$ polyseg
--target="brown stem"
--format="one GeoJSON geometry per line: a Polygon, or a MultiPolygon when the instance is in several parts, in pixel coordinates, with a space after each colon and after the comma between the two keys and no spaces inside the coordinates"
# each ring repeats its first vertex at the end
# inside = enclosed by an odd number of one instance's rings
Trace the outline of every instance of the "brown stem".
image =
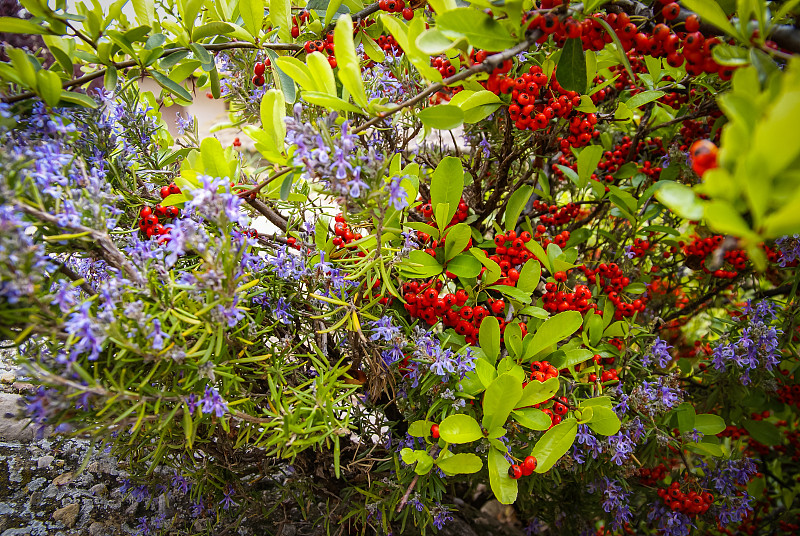
{"type": "Polygon", "coordinates": [[[406,504],[411,493],[418,481],[420,475],[415,475],[413,479],[401,500],[396,509],[397,513],[401,512],[406,504]]]}
{"type": "Polygon", "coordinates": [[[258,194],[261,190],[261,189],[292,170],[293,168],[289,167],[285,167],[280,169],[273,175],[263,181],[256,186],[251,189],[238,193],[239,197],[245,198],[251,196],[258,194]]]}
{"type": "Polygon", "coordinates": [[[278,227],[281,231],[286,232],[288,227],[287,221],[279,214],[271,209],[271,208],[261,201],[257,199],[246,199],[247,203],[264,216],[272,223],[278,227]]]}

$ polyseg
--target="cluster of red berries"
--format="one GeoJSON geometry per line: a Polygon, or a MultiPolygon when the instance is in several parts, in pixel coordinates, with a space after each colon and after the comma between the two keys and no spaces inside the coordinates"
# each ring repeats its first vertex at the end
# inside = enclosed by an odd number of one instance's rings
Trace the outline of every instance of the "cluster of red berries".
{"type": "Polygon", "coordinates": [[[540,243],[545,250],[551,242],[563,249],[566,245],[570,238],[571,234],[569,231],[565,230],[553,236],[552,239],[541,236],[545,233],[546,229],[543,225],[538,225],[536,229],[536,238],[539,239],[540,243]]]}
{"type": "MultiPolygon", "coordinates": [[[[591,179],[612,184],[615,180],[613,175],[626,161],[632,145],[631,137],[623,136],[621,143],[615,145],[612,150],[604,152],[598,166],[599,173],[592,173],[591,179]]],[[[652,159],[658,158],[664,155],[663,141],[660,137],[644,139],[638,143],[635,152],[638,156],[650,153],[652,159]]],[[[552,168],[554,175],[562,180],[566,180],[563,170],[556,165],[567,167],[577,172],[577,160],[568,153],[563,153],[553,164],[552,168]]],[[[651,160],[645,160],[639,170],[653,179],[657,179],[663,168],[654,165],[651,160]]]]}
{"type": "MultiPolygon", "coordinates": [[[[376,40],[379,47],[386,53],[393,55],[397,55],[402,54],[402,49],[395,39],[392,35],[380,35],[376,40]]],[[[368,58],[368,56],[364,55],[368,58]]]]}
{"type": "Polygon", "coordinates": [[[265,83],[265,75],[266,67],[270,67],[272,61],[268,58],[261,62],[255,62],[253,69],[253,75],[252,82],[255,86],[262,87],[265,83]]]}
{"type": "MultiPolygon", "coordinates": [[[[678,245],[687,258],[687,264],[693,267],[697,266],[707,273],[722,279],[732,279],[738,276],[739,272],[745,270],[747,266],[747,256],[744,250],[738,249],[727,250],[723,255],[724,260],[734,268],[727,270],[720,268],[713,271],[706,268],[706,260],[708,256],[713,254],[721,245],[724,239],[723,235],[714,235],[706,238],[701,238],[698,236],[693,237],[691,242],[687,243],[680,241],[678,245]]],[[[677,252],[677,248],[673,246],[669,251],[664,253],[665,259],[677,252]]]]}
{"type": "Polygon", "coordinates": [[[319,39],[306,41],[304,44],[304,49],[307,54],[310,54],[314,52],[319,52],[325,55],[331,68],[337,68],[337,62],[335,58],[335,51],[333,37],[333,32],[328,32],[325,39],[319,39]]]}
{"type": "Polygon", "coordinates": [[[310,12],[306,9],[304,9],[292,17],[292,21],[291,36],[295,38],[299,37],[300,33],[300,24],[306,24],[310,19],[310,12]]]}
{"type": "Polygon", "coordinates": [[[557,205],[548,205],[547,203],[537,199],[533,201],[532,208],[539,213],[539,220],[543,225],[554,226],[564,225],[574,220],[580,212],[580,206],[571,202],[561,207],[557,205]]]}
{"type": "MultiPolygon", "coordinates": [[[[168,219],[173,219],[180,216],[180,209],[175,206],[167,206],[157,205],[154,207],[144,206],[140,209],[138,225],[141,232],[148,237],[169,235],[169,229],[165,228],[162,222],[168,219]]],[[[165,186],[160,189],[160,196],[164,199],[170,195],[182,193],[180,189],[174,182],[168,186],[165,186]]]]}
{"type": "Polygon", "coordinates": [[[779,401],[785,404],[792,406],[792,405],[800,408],[800,384],[795,384],[791,385],[783,385],[777,390],[776,394],[779,401]]]}
{"type": "Polygon", "coordinates": [[[538,465],[538,462],[536,458],[532,456],[527,456],[522,462],[521,464],[513,464],[509,467],[508,472],[509,477],[516,480],[524,476],[530,476],[535,470],[538,465]]]}
{"type": "Polygon", "coordinates": [[[667,473],[667,467],[662,463],[654,467],[650,468],[643,467],[638,470],[638,475],[642,485],[652,487],[664,479],[667,473]]]}
{"type": "Polygon", "coordinates": [[[630,284],[630,279],[624,275],[620,267],[615,263],[601,263],[596,270],[592,270],[584,265],[578,267],[584,274],[590,282],[595,281],[603,290],[616,308],[615,319],[620,320],[624,318],[633,316],[636,312],[640,312],[644,311],[648,300],[644,296],[631,300],[630,303],[623,301],[624,297],[622,293],[626,287],[630,284]]]}
{"type": "MultiPolygon", "coordinates": [[[[532,240],[532,236],[528,232],[524,231],[518,234],[513,229],[506,232],[495,235],[494,242],[496,247],[494,255],[489,256],[489,259],[497,263],[501,271],[501,277],[493,284],[502,285],[515,286],[520,276],[518,267],[534,256],[528,249],[526,244],[532,240]]],[[[481,269],[480,279],[486,272],[485,267],[481,269]]]]}
{"type": "MultiPolygon", "coordinates": [[[[335,236],[332,241],[335,247],[345,247],[352,242],[362,239],[364,237],[358,232],[354,232],[347,224],[343,215],[339,212],[334,219],[335,223],[333,228],[335,236]]],[[[363,256],[363,252],[358,252],[363,256]]]]}
{"type": "Polygon", "coordinates": [[[673,511],[677,511],[691,517],[695,517],[706,513],[714,501],[714,496],[709,491],[699,493],[693,490],[685,493],[681,490],[679,482],[673,481],[668,488],[659,488],[657,492],[658,496],[661,497],[665,505],[673,511]]]}
{"type": "Polygon", "coordinates": [[[563,418],[567,413],[569,408],[567,398],[565,397],[560,397],[555,399],[550,403],[546,401],[533,406],[539,409],[549,417],[551,421],[550,428],[561,423],[563,418]],[[550,407],[541,407],[546,404],[550,404],[550,407]]]}
{"type": "MultiPolygon", "coordinates": [[[[543,308],[550,313],[557,313],[572,310],[584,314],[590,310],[597,310],[597,305],[591,302],[592,294],[588,287],[584,285],[576,285],[573,292],[566,292],[559,289],[558,283],[548,282],[545,286],[546,293],[542,296],[543,302],[543,308]]],[[[555,277],[557,281],[560,274],[564,274],[564,281],[567,275],[562,272],[556,272],[555,277]]]]}
{"type": "MultiPolygon", "coordinates": [[[[453,217],[446,227],[465,221],[468,216],[469,207],[463,198],[461,198],[457,208],[457,210],[453,217]]],[[[424,217],[430,221],[432,221],[434,214],[434,209],[431,203],[425,203],[420,207],[420,211],[424,217]]]]}
{"type": "Polygon", "coordinates": [[[414,15],[413,9],[408,6],[404,0],[379,0],[378,5],[380,10],[390,13],[401,13],[404,19],[410,21],[414,15]]]}
{"type": "Polygon", "coordinates": [[[602,383],[610,382],[619,380],[618,372],[616,368],[612,368],[607,370],[602,370],[602,371],[599,377],[593,372],[589,374],[587,378],[588,382],[593,383],[599,380],[602,383]]]}

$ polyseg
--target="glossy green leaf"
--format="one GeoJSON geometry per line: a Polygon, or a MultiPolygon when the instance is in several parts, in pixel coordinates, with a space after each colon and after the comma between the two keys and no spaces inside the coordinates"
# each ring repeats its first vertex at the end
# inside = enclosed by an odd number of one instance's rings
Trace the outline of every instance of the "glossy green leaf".
{"type": "Polygon", "coordinates": [[[538,431],[543,431],[548,429],[552,423],[551,417],[538,408],[527,407],[514,410],[512,413],[513,418],[520,424],[527,428],[538,431]]]}
{"type": "Polygon", "coordinates": [[[307,56],[306,61],[311,77],[316,81],[316,85],[323,92],[335,97],[337,96],[336,83],[333,71],[326,57],[319,52],[315,51],[307,56]]]}
{"type": "Polygon", "coordinates": [[[527,293],[531,293],[536,289],[541,277],[541,264],[537,261],[533,259],[529,259],[520,270],[520,276],[517,282],[517,288],[522,291],[527,293]]]}
{"type": "Polygon", "coordinates": [[[656,198],[673,212],[684,219],[695,220],[699,220],[703,215],[703,207],[702,203],[691,188],[682,184],[675,182],[660,181],[661,184],[654,194],[656,198]]]}
{"type": "Polygon", "coordinates": [[[516,227],[519,217],[533,192],[533,187],[528,185],[523,185],[512,193],[507,204],[504,217],[505,230],[511,230],[516,227]]]}
{"type": "Polygon", "coordinates": [[[579,348],[567,351],[568,352],[558,352],[562,355],[558,358],[551,358],[551,363],[555,368],[559,369],[572,367],[588,360],[592,358],[593,354],[591,351],[579,348]]]}
{"type": "Polygon", "coordinates": [[[447,262],[445,269],[459,277],[468,278],[476,278],[480,273],[482,266],[479,261],[472,256],[467,254],[460,254],[447,262]]]}
{"type": "Polygon", "coordinates": [[[417,116],[424,125],[430,128],[442,130],[452,130],[462,125],[464,121],[464,113],[459,107],[448,104],[431,106],[418,111],[417,116]]]}
{"type": "Polygon", "coordinates": [[[43,35],[50,34],[50,31],[46,28],[29,20],[12,17],[0,17],[0,33],[22,34],[39,35],[43,35]]]}
{"type": "Polygon", "coordinates": [[[582,94],[586,92],[587,76],[587,71],[586,60],[581,39],[577,38],[570,38],[565,41],[559,58],[556,73],[556,79],[563,88],[569,91],[574,91],[582,94]]]}
{"type": "Polygon", "coordinates": [[[490,51],[500,51],[512,47],[517,44],[517,40],[498,22],[485,13],[471,7],[464,7],[450,10],[439,15],[436,20],[438,30],[446,36],[454,39],[465,37],[473,47],[490,51]]]}
{"type": "Polygon", "coordinates": [[[163,74],[157,71],[152,71],[151,75],[159,85],[173,94],[189,102],[192,102],[192,95],[182,86],[163,74]]]}
{"type": "Polygon", "coordinates": [[[291,29],[292,25],[291,0],[269,0],[269,15],[273,28],[277,28],[278,37],[283,42],[292,42],[291,29]]]}
{"type": "Polygon", "coordinates": [[[62,89],[62,82],[59,76],[55,72],[43,69],[36,73],[38,90],[39,94],[49,107],[53,107],[57,105],[60,100],[62,89]]]}
{"type": "Polygon", "coordinates": [[[592,406],[593,411],[590,419],[588,425],[594,432],[601,435],[610,436],[619,432],[621,425],[621,421],[615,412],[610,408],[599,405],[597,406],[592,406]]]}
{"type": "Polygon", "coordinates": [[[625,106],[630,110],[636,109],[645,104],[658,99],[664,96],[666,92],[654,90],[649,90],[638,93],[630,98],[625,102],[625,106]]]}
{"type": "Polygon", "coordinates": [[[564,311],[546,320],[536,331],[529,345],[525,347],[524,359],[528,360],[543,350],[563,340],[573,334],[583,324],[583,319],[580,313],[576,311],[564,311]]]}
{"type": "Polygon", "coordinates": [[[484,318],[481,322],[479,330],[479,344],[489,362],[495,364],[500,353],[500,332],[498,319],[491,315],[484,318]]]}
{"type": "Polygon", "coordinates": [[[367,99],[361,74],[359,58],[356,54],[353,39],[353,23],[349,14],[343,14],[337,20],[334,32],[334,40],[339,79],[356,104],[363,108],[367,108],[367,99]]]}
{"type": "Polygon", "coordinates": [[[506,459],[504,453],[496,448],[490,448],[488,455],[488,469],[490,482],[490,486],[497,500],[502,504],[513,504],[516,500],[518,492],[518,482],[508,476],[508,469],[510,465],[506,459]]]}
{"type": "Polygon", "coordinates": [[[577,429],[577,422],[575,418],[568,418],[563,421],[546,432],[536,443],[531,453],[532,456],[536,457],[538,464],[535,472],[540,473],[544,473],[550,470],[553,466],[571,447],[575,440],[577,429]]]}
{"type": "Polygon", "coordinates": [[[477,455],[470,453],[459,453],[436,461],[436,465],[444,472],[451,475],[460,474],[470,474],[475,473],[481,470],[483,466],[483,462],[477,455]]]}
{"type": "Polygon", "coordinates": [[[696,412],[693,405],[689,402],[684,402],[674,409],[677,418],[679,431],[684,434],[694,431],[695,426],[696,412]]]}
{"type": "Polygon", "coordinates": [[[522,395],[522,389],[520,381],[511,374],[504,374],[499,376],[488,386],[484,395],[483,404],[483,409],[484,413],[482,421],[482,426],[488,430],[504,425],[512,409],[516,407],[517,403],[522,395]]]}
{"type": "Polygon", "coordinates": [[[408,434],[414,437],[428,437],[431,431],[431,427],[434,423],[429,421],[423,420],[418,420],[411,423],[408,428],[408,434]]]}
{"type": "Polygon", "coordinates": [[[715,435],[725,430],[726,427],[724,419],[723,419],[717,415],[711,414],[698,414],[695,418],[695,423],[694,427],[699,431],[706,435],[715,435]]]}
{"type": "Polygon", "coordinates": [[[603,153],[603,147],[599,145],[591,145],[582,149],[577,159],[578,186],[582,188],[586,185],[597,168],[603,153]]]}
{"type": "Polygon", "coordinates": [[[436,28],[431,28],[419,35],[416,40],[416,44],[419,49],[429,55],[438,55],[448,50],[454,46],[454,41],[446,36],[445,34],[436,28]]]}
{"type": "Polygon", "coordinates": [[[192,39],[195,41],[199,41],[208,37],[230,34],[235,30],[233,26],[226,22],[218,21],[214,21],[194,28],[192,32],[192,39]]]}
{"type": "Polygon", "coordinates": [[[255,38],[258,38],[265,16],[264,12],[265,4],[264,0],[239,0],[239,11],[243,21],[245,29],[255,38]]]}
{"type": "Polygon", "coordinates": [[[457,444],[469,443],[477,440],[483,437],[483,432],[481,427],[475,419],[468,415],[462,414],[456,414],[445,418],[439,425],[439,433],[441,438],[448,443],[457,444]]]}
{"type": "Polygon", "coordinates": [[[553,397],[559,389],[560,383],[559,378],[551,378],[543,382],[533,380],[529,381],[522,391],[522,395],[517,403],[517,408],[522,408],[538,404],[553,397]]]}
{"type": "Polygon", "coordinates": [[[431,202],[434,207],[442,203],[448,203],[449,207],[444,218],[448,224],[456,213],[464,188],[464,172],[461,160],[455,157],[445,157],[441,161],[432,174],[430,188],[431,202]]]}
{"type": "Polygon", "coordinates": [[[270,89],[265,92],[260,104],[260,116],[263,128],[269,137],[277,153],[283,153],[286,134],[286,129],[284,120],[285,116],[285,101],[282,92],[275,89],[270,89]]]}
{"type": "Polygon", "coordinates": [[[463,223],[459,223],[448,229],[446,236],[445,237],[445,260],[449,260],[464,251],[471,238],[471,231],[469,225],[463,223]]]}

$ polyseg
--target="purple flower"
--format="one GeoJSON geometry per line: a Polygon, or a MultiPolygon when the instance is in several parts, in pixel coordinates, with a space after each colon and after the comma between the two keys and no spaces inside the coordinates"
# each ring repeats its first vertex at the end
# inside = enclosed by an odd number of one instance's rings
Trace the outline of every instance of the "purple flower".
{"type": "Polygon", "coordinates": [[[648,367],[655,360],[660,368],[667,368],[672,361],[672,357],[669,351],[672,347],[658,337],[656,337],[649,351],[641,356],[640,360],[643,366],[648,367]]]}
{"type": "Polygon", "coordinates": [[[402,178],[397,176],[393,176],[387,186],[389,190],[389,204],[393,205],[396,210],[401,210],[404,208],[409,206],[408,201],[408,194],[405,189],[401,186],[402,178]]]}
{"type": "Polygon", "coordinates": [[[88,314],[92,303],[87,301],[80,305],[77,311],[70,315],[65,325],[65,331],[71,335],[70,340],[70,359],[73,361],[82,355],[87,354],[90,361],[94,361],[98,358],[105,340],[106,336],[96,321],[88,314]]]}
{"type": "Polygon", "coordinates": [[[227,403],[222,399],[217,390],[207,385],[204,396],[201,400],[202,406],[201,411],[205,414],[213,413],[218,417],[223,417],[228,410],[227,403]]]}
{"type": "Polygon", "coordinates": [[[274,312],[277,319],[284,324],[291,324],[293,317],[288,308],[288,304],[284,297],[280,297],[276,305],[274,312]]]}
{"type": "Polygon", "coordinates": [[[151,346],[155,350],[159,351],[163,349],[164,345],[164,339],[169,337],[169,335],[164,333],[161,329],[161,323],[159,319],[153,319],[153,325],[147,337],[152,340],[151,346]]]}
{"type": "Polygon", "coordinates": [[[396,337],[400,335],[400,328],[392,324],[392,318],[388,316],[384,316],[371,323],[371,327],[374,333],[370,336],[370,340],[374,341],[383,340],[390,342],[396,337]]]}
{"type": "Polygon", "coordinates": [[[224,490],[224,495],[223,499],[219,504],[223,505],[223,510],[228,510],[232,506],[238,506],[238,504],[234,501],[232,496],[235,490],[232,485],[228,485],[225,491],[224,490]]]}
{"type": "Polygon", "coordinates": [[[433,517],[433,524],[437,529],[441,530],[447,522],[453,519],[451,514],[447,507],[437,503],[437,505],[432,509],[431,513],[433,517]]]}

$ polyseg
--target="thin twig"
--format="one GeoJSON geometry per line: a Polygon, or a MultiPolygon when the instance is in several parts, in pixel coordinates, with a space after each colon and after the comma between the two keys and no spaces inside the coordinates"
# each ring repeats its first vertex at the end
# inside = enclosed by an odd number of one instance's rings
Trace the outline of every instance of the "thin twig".
{"type": "Polygon", "coordinates": [[[396,509],[397,513],[401,512],[406,504],[411,493],[417,483],[419,476],[415,474],[413,479],[401,500],[396,509]]]}

